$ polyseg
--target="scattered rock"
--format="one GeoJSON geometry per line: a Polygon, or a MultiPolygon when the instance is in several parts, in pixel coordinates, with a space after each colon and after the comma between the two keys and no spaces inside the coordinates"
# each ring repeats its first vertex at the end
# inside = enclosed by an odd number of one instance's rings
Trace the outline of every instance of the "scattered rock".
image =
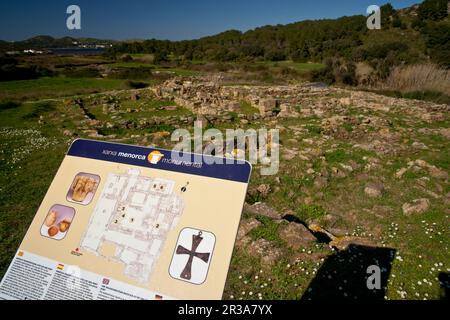
{"type": "Polygon", "coordinates": [[[429,183],[430,179],[431,178],[426,177],[422,177],[418,179],[417,178],[416,182],[418,186],[422,188],[426,188],[428,183],[429,183]]]}
{"type": "Polygon", "coordinates": [[[323,156],[324,153],[322,149],[318,148],[314,148],[310,150],[310,154],[315,157],[323,156]]]}
{"type": "Polygon", "coordinates": [[[439,131],[439,133],[443,136],[448,139],[450,139],[450,128],[441,128],[439,131]]]}
{"type": "Polygon", "coordinates": [[[342,98],[339,100],[340,104],[346,106],[350,106],[352,103],[351,98],[347,97],[346,98],[342,98]]]}
{"type": "Polygon", "coordinates": [[[241,107],[240,108],[240,103],[238,102],[233,102],[235,101],[228,103],[228,110],[233,112],[237,112],[240,111],[241,107]]]}
{"type": "MultiPolygon", "coordinates": [[[[411,169],[418,171],[421,169],[426,169],[432,177],[439,179],[448,179],[448,174],[446,171],[439,168],[435,166],[430,164],[424,160],[420,159],[416,159],[418,160],[408,162],[408,169],[411,169]]],[[[403,167],[402,172],[398,172],[396,175],[401,173],[403,174],[405,173],[407,169],[403,167]]]]}
{"type": "Polygon", "coordinates": [[[307,205],[311,205],[314,201],[312,197],[306,197],[303,202],[303,203],[307,205]]]}
{"type": "Polygon", "coordinates": [[[170,133],[165,131],[160,131],[162,132],[157,132],[153,133],[153,138],[152,142],[156,144],[161,143],[162,140],[170,136],[170,133]]]}
{"type": "Polygon", "coordinates": [[[414,142],[412,145],[413,148],[421,150],[427,150],[428,148],[424,143],[420,142],[414,142]]]}
{"type": "Polygon", "coordinates": [[[267,184],[262,184],[257,187],[257,191],[260,193],[263,198],[266,198],[271,190],[270,186],[267,184]]]}
{"type": "Polygon", "coordinates": [[[334,226],[340,219],[340,217],[336,215],[330,214],[328,214],[322,219],[324,223],[325,223],[328,228],[334,226]]]}
{"type": "Polygon", "coordinates": [[[250,255],[257,256],[261,257],[262,261],[262,265],[273,266],[283,255],[283,251],[279,248],[275,247],[271,242],[265,239],[259,239],[252,242],[247,246],[247,251],[250,255]]]}
{"type": "Polygon", "coordinates": [[[254,218],[252,218],[248,219],[242,220],[239,226],[239,227],[237,235],[237,239],[238,241],[245,237],[251,230],[252,230],[261,225],[261,222],[260,222],[254,218]]]}
{"type": "Polygon", "coordinates": [[[250,214],[267,216],[268,217],[276,220],[280,220],[281,218],[281,214],[279,213],[274,209],[270,207],[267,204],[259,202],[252,205],[244,204],[244,210],[250,214]]]}
{"type": "Polygon", "coordinates": [[[158,108],[159,110],[172,111],[176,111],[178,107],[175,105],[170,105],[166,106],[162,106],[158,108]]]}
{"type": "Polygon", "coordinates": [[[334,177],[341,178],[345,178],[346,176],[345,172],[344,172],[341,170],[335,167],[333,167],[331,168],[332,176],[334,177]]]}
{"type": "Polygon", "coordinates": [[[406,168],[402,168],[400,169],[395,173],[395,177],[400,179],[401,178],[402,178],[405,173],[406,173],[408,169],[406,168]]]}
{"type": "Polygon", "coordinates": [[[316,177],[314,181],[314,185],[317,189],[321,189],[326,187],[328,184],[328,179],[325,177],[316,177]]]}
{"type": "Polygon", "coordinates": [[[272,98],[267,98],[265,99],[261,99],[258,105],[259,110],[261,115],[265,116],[269,114],[275,109],[277,104],[277,100],[272,98]]]}
{"type": "Polygon", "coordinates": [[[345,170],[347,170],[349,172],[353,172],[354,169],[353,168],[351,165],[344,164],[340,163],[339,165],[345,170]]]}
{"type": "Polygon", "coordinates": [[[372,198],[380,197],[382,196],[384,189],[384,185],[381,183],[375,183],[371,182],[366,184],[364,191],[369,197],[374,197],[372,198]]]}
{"type": "Polygon", "coordinates": [[[284,151],[282,155],[282,159],[285,160],[289,161],[290,160],[294,159],[296,155],[295,151],[293,151],[285,148],[283,149],[284,151]]]}
{"type": "Polygon", "coordinates": [[[412,201],[412,203],[407,203],[403,204],[402,208],[403,212],[405,215],[409,215],[417,213],[422,213],[428,210],[430,206],[430,201],[426,198],[420,198],[422,199],[417,199],[412,201]]]}
{"type": "Polygon", "coordinates": [[[390,216],[392,212],[392,208],[388,206],[382,205],[375,205],[371,210],[375,216],[381,219],[382,219],[386,218],[390,216]]]}
{"type": "Polygon", "coordinates": [[[296,250],[300,248],[304,247],[310,243],[316,241],[316,239],[311,233],[304,225],[296,223],[289,223],[289,224],[281,226],[279,232],[280,237],[285,240],[288,246],[296,250]]]}
{"type": "Polygon", "coordinates": [[[430,175],[435,178],[440,179],[448,179],[448,174],[447,172],[443,170],[438,168],[435,166],[430,165],[429,167],[428,165],[428,170],[430,175]]]}

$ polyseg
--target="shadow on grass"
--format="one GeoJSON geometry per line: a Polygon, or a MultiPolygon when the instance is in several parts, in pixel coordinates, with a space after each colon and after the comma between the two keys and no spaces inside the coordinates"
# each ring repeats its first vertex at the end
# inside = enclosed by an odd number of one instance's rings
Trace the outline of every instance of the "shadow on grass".
{"type": "Polygon", "coordinates": [[[387,284],[391,270],[392,262],[395,256],[396,249],[372,247],[357,245],[350,245],[347,250],[339,252],[327,258],[319,270],[316,276],[311,282],[301,299],[304,300],[342,300],[347,299],[370,300],[384,300],[387,284]],[[367,280],[373,273],[367,273],[367,268],[373,265],[379,266],[381,273],[381,288],[370,290],[367,286],[367,280]]]}
{"type": "Polygon", "coordinates": [[[449,300],[450,298],[450,273],[442,272],[441,272],[438,277],[440,284],[440,299],[443,300],[449,300]]]}

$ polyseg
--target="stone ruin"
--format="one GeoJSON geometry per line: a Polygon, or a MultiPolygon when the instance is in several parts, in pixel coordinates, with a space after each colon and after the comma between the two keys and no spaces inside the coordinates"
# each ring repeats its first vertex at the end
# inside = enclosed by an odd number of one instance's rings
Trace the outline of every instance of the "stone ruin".
{"type": "Polygon", "coordinates": [[[151,89],[157,98],[171,101],[190,110],[197,115],[220,115],[227,112],[241,113],[241,103],[245,101],[258,110],[261,118],[280,117],[297,117],[299,114],[296,108],[305,97],[312,97],[324,94],[332,89],[324,87],[311,85],[307,86],[303,85],[295,86],[260,86],[256,87],[246,86],[221,86],[217,82],[205,81],[198,79],[182,80],[184,79],[171,79],[158,86],[151,89]]]}
{"type": "MultiPolygon", "coordinates": [[[[216,125],[238,121],[242,126],[257,120],[271,121],[282,118],[305,118],[313,116],[320,120],[321,131],[326,135],[337,137],[351,136],[355,138],[366,135],[367,127],[390,128],[389,117],[383,119],[378,113],[400,113],[410,117],[418,117],[424,122],[442,121],[450,110],[448,105],[442,105],[416,100],[392,98],[365,91],[352,91],[347,89],[314,84],[269,86],[221,85],[220,81],[213,81],[200,77],[194,78],[175,78],[148,89],[138,89],[127,92],[125,98],[117,94],[109,94],[85,103],[80,99],[68,100],[66,105],[78,108],[84,116],[78,128],[91,137],[97,137],[101,135],[96,129],[112,129],[116,128],[141,130],[163,124],[175,127],[190,126],[197,120],[202,120],[205,128],[207,124],[216,125]],[[178,106],[188,108],[193,115],[177,115],[142,117],[128,119],[122,116],[134,112],[139,113],[145,109],[145,100],[154,99],[174,101],[177,106],[170,104],[158,107],[159,110],[176,111],[178,106]],[[108,120],[100,120],[93,117],[90,111],[90,104],[102,107],[103,113],[110,116],[108,120]],[[122,98],[140,102],[133,108],[121,109],[122,98]],[[349,109],[355,111],[357,115],[348,114],[349,109]],[[344,128],[350,126],[354,129],[350,132],[344,128]]],[[[391,153],[395,148],[388,146],[400,138],[395,132],[386,130],[373,133],[374,143],[370,146],[361,146],[383,153],[391,153]],[[379,142],[380,137],[388,141],[384,144],[379,142]]],[[[108,137],[113,138],[112,133],[108,137]]],[[[396,149],[401,150],[397,145],[396,149]]]]}

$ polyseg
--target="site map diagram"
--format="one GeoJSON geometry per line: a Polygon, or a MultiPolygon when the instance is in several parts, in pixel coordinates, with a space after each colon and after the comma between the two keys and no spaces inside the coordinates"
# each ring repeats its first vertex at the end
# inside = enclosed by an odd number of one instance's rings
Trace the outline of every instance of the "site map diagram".
{"type": "Polygon", "coordinates": [[[109,174],[97,204],[91,217],[86,231],[81,241],[80,247],[96,255],[116,261],[125,265],[124,272],[126,276],[133,278],[141,283],[147,283],[161,252],[168,234],[177,224],[183,212],[184,206],[184,201],[179,194],[174,191],[175,181],[141,175],[140,169],[130,169],[126,174],[113,173],[109,174]],[[115,252],[112,257],[103,256],[101,249],[104,244],[114,244],[115,252]]]}

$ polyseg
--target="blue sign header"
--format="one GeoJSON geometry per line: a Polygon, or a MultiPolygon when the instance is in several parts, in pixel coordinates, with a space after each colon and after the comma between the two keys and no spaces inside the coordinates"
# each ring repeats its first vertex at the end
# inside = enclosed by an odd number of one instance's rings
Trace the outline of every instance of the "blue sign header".
{"type": "Polygon", "coordinates": [[[251,166],[247,161],[234,161],[234,163],[226,163],[225,159],[211,156],[189,153],[179,153],[179,156],[172,159],[172,151],[168,150],[149,148],[122,144],[82,139],[78,139],[73,142],[68,151],[67,155],[125,164],[150,168],[177,172],[240,182],[246,183],[250,180],[251,166]],[[222,163],[213,163],[213,160],[223,160],[222,163]]]}

